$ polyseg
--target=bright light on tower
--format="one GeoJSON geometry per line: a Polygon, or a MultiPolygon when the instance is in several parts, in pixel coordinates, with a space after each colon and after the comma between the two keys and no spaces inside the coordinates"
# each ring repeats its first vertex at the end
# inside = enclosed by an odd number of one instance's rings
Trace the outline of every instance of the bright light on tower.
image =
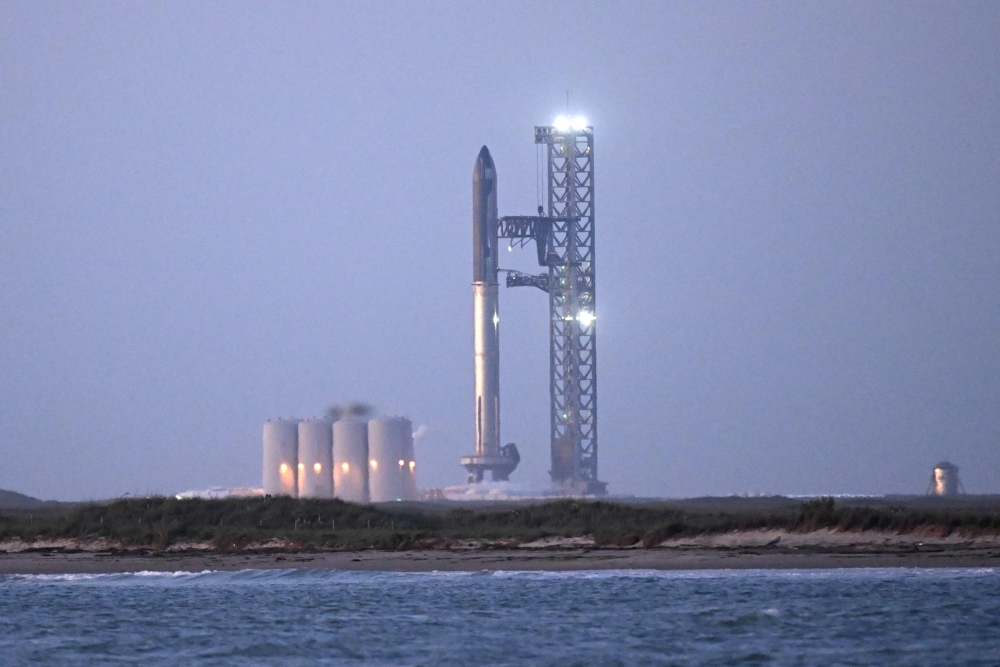
{"type": "Polygon", "coordinates": [[[571,118],[564,116],[559,116],[554,120],[553,125],[557,131],[561,132],[565,132],[569,130],[571,126],[571,118]]]}
{"type": "Polygon", "coordinates": [[[596,319],[594,314],[589,311],[581,311],[578,316],[578,319],[581,324],[586,327],[591,325],[594,321],[596,319]]]}
{"type": "Polygon", "coordinates": [[[587,126],[587,122],[585,118],[581,116],[577,116],[572,119],[572,128],[576,131],[581,131],[585,130],[587,126]]]}

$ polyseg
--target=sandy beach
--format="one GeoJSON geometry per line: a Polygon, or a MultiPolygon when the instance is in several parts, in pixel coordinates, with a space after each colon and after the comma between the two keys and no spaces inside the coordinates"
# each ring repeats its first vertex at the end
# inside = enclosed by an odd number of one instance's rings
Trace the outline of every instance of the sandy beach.
{"type": "Polygon", "coordinates": [[[297,568],[412,572],[506,570],[548,570],[553,571],[631,569],[681,570],[710,569],[773,569],[873,567],[935,568],[940,567],[1000,567],[1000,539],[996,536],[932,536],[822,531],[800,534],[777,531],[754,531],[670,540],[655,548],[595,548],[587,538],[553,538],[517,546],[480,542],[457,542],[441,548],[403,551],[300,551],[289,546],[236,552],[218,552],[203,544],[182,545],[169,550],[124,550],[108,544],[0,543],[0,574],[113,573],[143,571],[186,571],[297,568]]]}

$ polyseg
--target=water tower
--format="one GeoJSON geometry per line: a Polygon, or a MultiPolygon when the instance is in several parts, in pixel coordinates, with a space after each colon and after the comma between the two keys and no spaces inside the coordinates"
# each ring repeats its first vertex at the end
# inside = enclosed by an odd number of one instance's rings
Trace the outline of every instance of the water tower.
{"type": "Polygon", "coordinates": [[[929,485],[928,494],[940,496],[953,496],[965,491],[959,479],[959,467],[947,461],[941,461],[934,467],[929,485]]]}

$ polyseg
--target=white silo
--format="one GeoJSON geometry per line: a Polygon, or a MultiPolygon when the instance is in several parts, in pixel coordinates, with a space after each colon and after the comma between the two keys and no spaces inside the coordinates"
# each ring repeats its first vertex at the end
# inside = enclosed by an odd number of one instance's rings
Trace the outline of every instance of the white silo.
{"type": "Polygon", "coordinates": [[[405,495],[403,499],[408,499],[415,500],[419,499],[419,491],[416,482],[414,443],[412,428],[412,424],[409,420],[405,420],[404,445],[404,455],[401,460],[402,484],[405,495]]]}
{"type": "Polygon", "coordinates": [[[332,459],[332,422],[322,419],[313,419],[300,422],[298,426],[298,477],[299,497],[332,498],[334,494],[334,487],[332,459]]]}
{"type": "Polygon", "coordinates": [[[412,424],[408,419],[396,417],[371,420],[368,425],[369,463],[369,486],[371,502],[386,502],[398,500],[417,500],[418,496],[415,483],[415,462],[413,458],[412,424]]]}
{"type": "Polygon", "coordinates": [[[369,502],[368,486],[369,482],[368,472],[369,468],[368,425],[364,421],[341,420],[333,423],[333,461],[334,491],[336,497],[349,502],[365,503],[369,502]]]}
{"type": "Polygon", "coordinates": [[[263,487],[264,494],[298,496],[297,476],[298,460],[298,420],[274,420],[265,422],[263,429],[263,487]]]}

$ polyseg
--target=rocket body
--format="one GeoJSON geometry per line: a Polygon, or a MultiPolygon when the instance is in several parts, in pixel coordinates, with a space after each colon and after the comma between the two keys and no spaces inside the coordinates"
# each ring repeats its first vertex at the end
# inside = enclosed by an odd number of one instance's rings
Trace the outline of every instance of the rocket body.
{"type": "Polygon", "coordinates": [[[498,252],[499,223],[497,209],[497,179],[495,166],[487,148],[483,146],[476,160],[473,175],[473,273],[475,424],[475,454],[461,458],[462,465],[469,471],[469,483],[482,481],[485,472],[489,471],[494,481],[506,481],[521,459],[514,442],[501,447],[500,432],[499,367],[498,252]]]}
{"type": "Polygon", "coordinates": [[[476,161],[473,176],[473,288],[474,310],[474,348],[476,457],[497,457],[501,455],[500,434],[499,375],[498,250],[497,176],[494,164],[487,147],[483,146],[476,161]]]}

